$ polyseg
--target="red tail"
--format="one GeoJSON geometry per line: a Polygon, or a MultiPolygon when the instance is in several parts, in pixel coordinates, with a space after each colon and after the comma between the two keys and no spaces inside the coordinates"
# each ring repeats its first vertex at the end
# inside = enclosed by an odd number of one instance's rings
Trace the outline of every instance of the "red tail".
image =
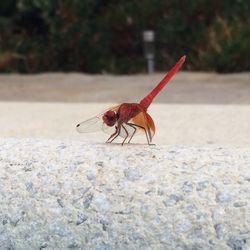
{"type": "Polygon", "coordinates": [[[180,68],[185,61],[186,57],[184,54],[175,65],[167,74],[158,84],[149,94],[140,101],[140,103],[143,107],[146,110],[152,102],[154,98],[162,89],[169,81],[172,77],[180,68]]]}

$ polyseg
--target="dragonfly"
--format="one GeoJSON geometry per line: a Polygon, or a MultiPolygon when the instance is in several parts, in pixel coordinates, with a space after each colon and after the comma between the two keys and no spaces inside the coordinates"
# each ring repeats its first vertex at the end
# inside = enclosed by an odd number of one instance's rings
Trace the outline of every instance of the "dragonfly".
{"type": "Polygon", "coordinates": [[[119,136],[123,138],[121,145],[124,145],[125,142],[130,143],[132,139],[137,132],[143,132],[145,133],[148,145],[152,145],[151,143],[156,130],[154,122],[152,118],[147,111],[150,105],[157,94],[161,91],[174,75],[181,67],[185,61],[186,57],[184,54],[177,62],[159,83],[151,90],[149,94],[144,97],[139,103],[124,103],[110,107],[103,112],[89,119],[77,124],[76,129],[79,133],[85,133],[96,132],[100,130],[110,135],[106,142],[107,143],[111,143],[119,136]]]}

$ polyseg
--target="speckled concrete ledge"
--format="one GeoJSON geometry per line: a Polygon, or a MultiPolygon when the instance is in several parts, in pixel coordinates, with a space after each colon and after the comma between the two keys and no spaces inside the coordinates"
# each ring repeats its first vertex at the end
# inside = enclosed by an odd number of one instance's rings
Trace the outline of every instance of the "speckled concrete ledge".
{"type": "Polygon", "coordinates": [[[250,249],[250,148],[227,148],[211,147],[201,148],[174,146],[154,146],[130,145],[84,144],[80,142],[39,140],[29,139],[1,139],[0,147],[0,249],[180,249],[250,249]]]}

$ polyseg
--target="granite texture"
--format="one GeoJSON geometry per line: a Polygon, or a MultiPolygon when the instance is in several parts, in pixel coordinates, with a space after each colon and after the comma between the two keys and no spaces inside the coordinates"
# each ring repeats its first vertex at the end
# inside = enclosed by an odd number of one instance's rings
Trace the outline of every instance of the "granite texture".
{"type": "Polygon", "coordinates": [[[194,249],[250,249],[250,148],[226,148],[213,146],[207,147],[128,145],[108,144],[86,144],[75,141],[59,141],[31,139],[5,139],[0,140],[0,249],[129,249],[194,249]]]}

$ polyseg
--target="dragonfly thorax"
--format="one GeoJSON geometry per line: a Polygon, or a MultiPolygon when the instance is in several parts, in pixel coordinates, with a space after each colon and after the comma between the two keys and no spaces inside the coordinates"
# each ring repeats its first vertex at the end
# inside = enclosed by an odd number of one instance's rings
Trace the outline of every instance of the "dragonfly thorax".
{"type": "Polygon", "coordinates": [[[115,112],[111,110],[110,110],[106,112],[105,112],[103,116],[102,117],[103,121],[106,125],[111,127],[114,126],[117,121],[118,117],[118,114],[115,112]]]}

